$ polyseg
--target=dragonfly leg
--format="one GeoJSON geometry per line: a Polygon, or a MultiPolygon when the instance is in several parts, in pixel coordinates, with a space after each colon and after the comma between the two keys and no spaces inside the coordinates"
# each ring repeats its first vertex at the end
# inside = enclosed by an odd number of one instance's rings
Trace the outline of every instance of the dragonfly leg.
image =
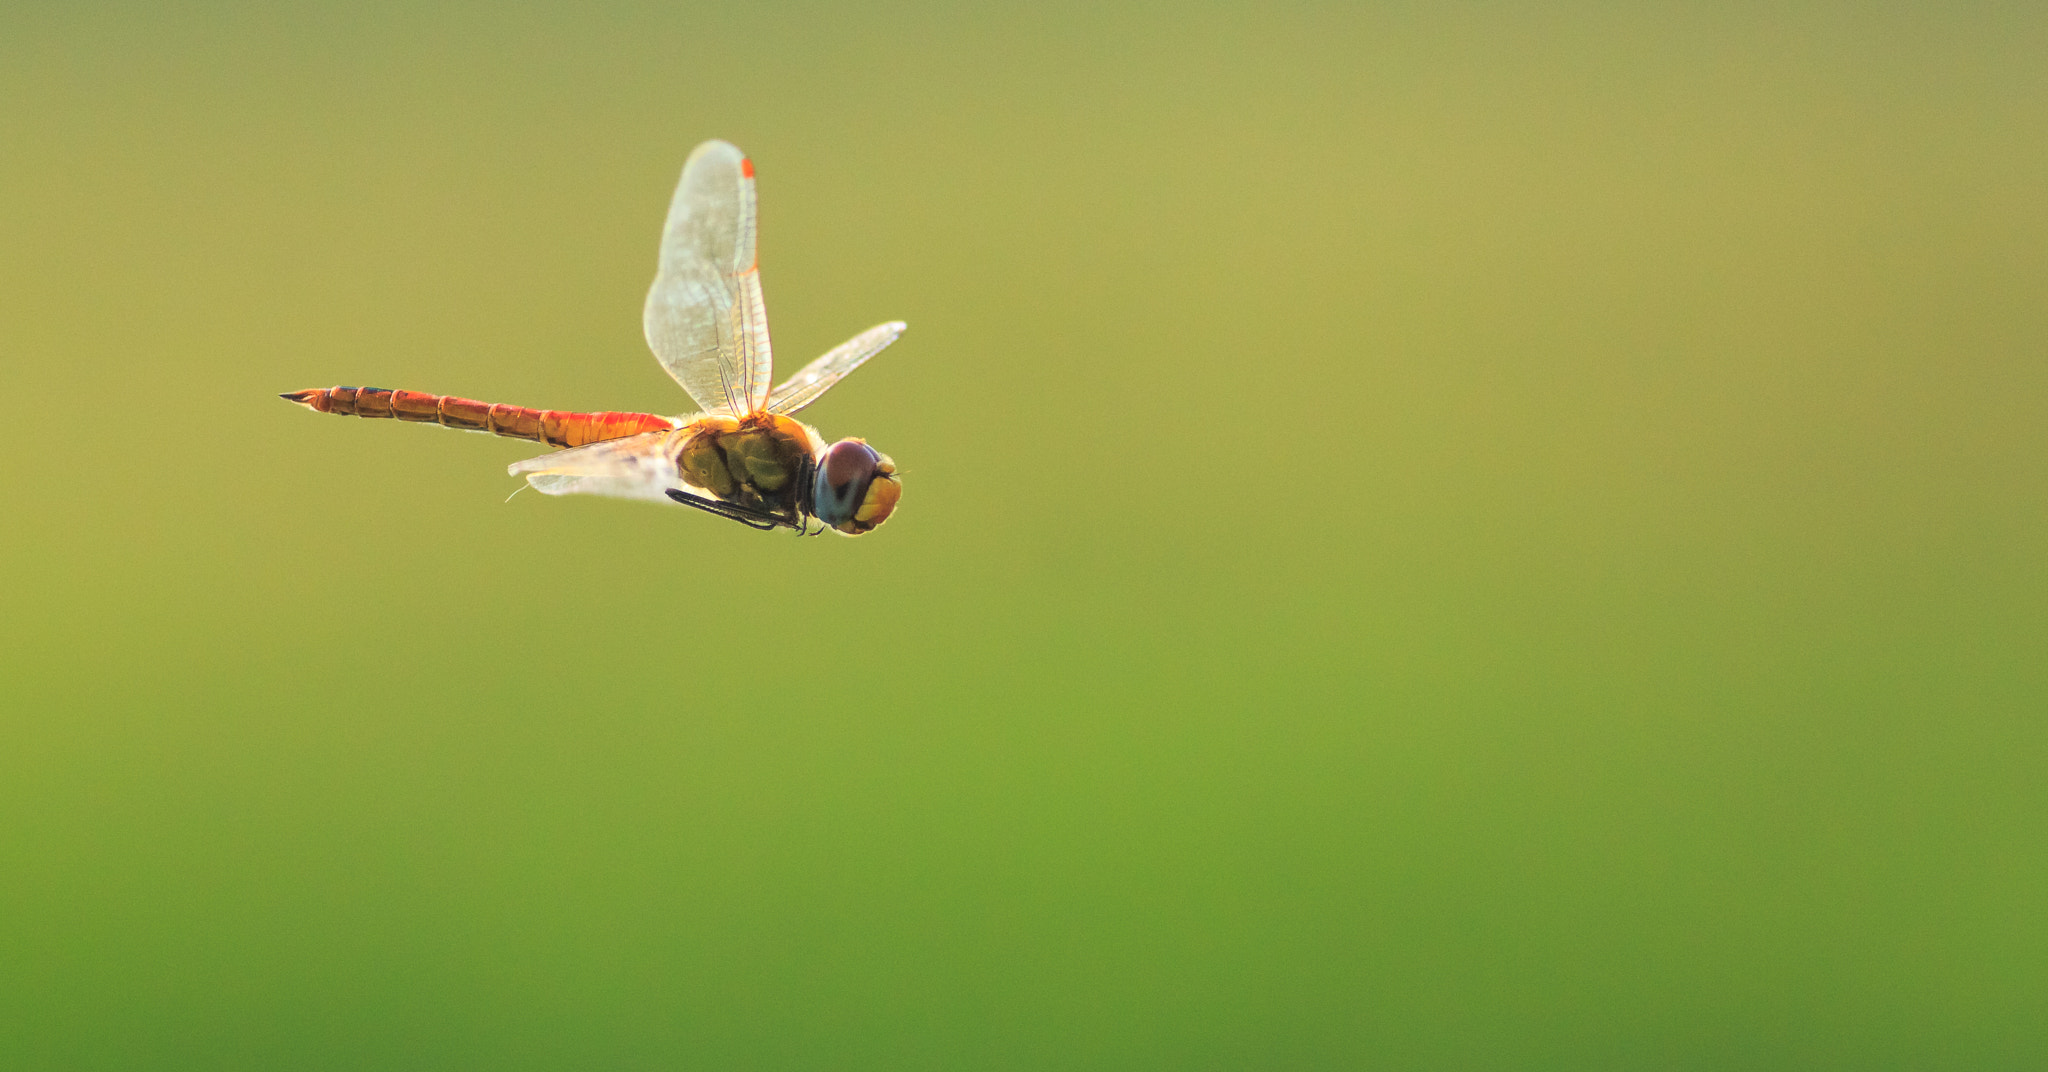
{"type": "Polygon", "coordinates": [[[790,521],[777,515],[763,513],[733,504],[709,499],[671,488],[666,490],[666,494],[675,501],[703,510],[716,516],[736,521],[756,530],[768,531],[784,526],[795,527],[790,521]]]}
{"type": "Polygon", "coordinates": [[[810,520],[815,516],[813,508],[813,494],[816,466],[815,460],[806,457],[799,472],[797,484],[797,512],[803,523],[798,530],[799,536],[821,535],[828,528],[820,521],[820,527],[814,532],[809,529],[810,520]]]}

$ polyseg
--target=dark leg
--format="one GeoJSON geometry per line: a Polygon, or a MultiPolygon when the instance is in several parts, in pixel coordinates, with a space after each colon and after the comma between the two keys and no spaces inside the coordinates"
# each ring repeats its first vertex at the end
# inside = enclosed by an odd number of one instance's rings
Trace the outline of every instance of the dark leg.
{"type": "Polygon", "coordinates": [[[805,458],[799,473],[797,488],[797,513],[802,522],[799,532],[799,536],[820,535],[826,530],[823,525],[815,532],[809,531],[809,524],[814,515],[814,497],[813,493],[816,468],[815,459],[805,458]]]}
{"type": "Polygon", "coordinates": [[[677,502],[697,508],[713,515],[735,521],[765,532],[783,526],[795,527],[790,521],[779,516],[755,511],[734,504],[708,499],[676,489],[665,489],[668,496],[677,502]]]}

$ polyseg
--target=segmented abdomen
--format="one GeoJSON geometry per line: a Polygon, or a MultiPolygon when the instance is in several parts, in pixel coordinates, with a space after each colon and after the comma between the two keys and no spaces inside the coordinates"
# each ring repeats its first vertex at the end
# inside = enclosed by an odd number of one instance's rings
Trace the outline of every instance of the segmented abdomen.
{"type": "Polygon", "coordinates": [[[609,411],[584,413],[534,409],[410,391],[340,386],[287,393],[280,396],[319,412],[425,423],[547,443],[559,447],[572,447],[675,427],[669,420],[652,414],[609,411]]]}

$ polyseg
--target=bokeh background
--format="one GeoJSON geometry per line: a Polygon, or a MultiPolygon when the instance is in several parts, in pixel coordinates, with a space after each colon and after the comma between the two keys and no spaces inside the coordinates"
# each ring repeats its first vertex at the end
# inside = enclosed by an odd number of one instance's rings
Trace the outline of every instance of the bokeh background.
{"type": "Polygon", "coordinates": [[[13,4],[0,11],[0,376],[10,413],[0,563],[0,1065],[9,1068],[2043,1068],[2048,1047],[2048,13],[2027,5],[1048,4],[968,5],[13,4]],[[355,382],[562,408],[686,409],[638,337],[663,209],[688,148],[713,135],[744,145],[761,169],[764,279],[785,370],[881,319],[909,320],[907,337],[805,414],[829,436],[869,436],[907,472],[904,508],[873,537],[799,540],[642,504],[518,495],[501,468],[530,444],[306,414],[277,391],[355,382]]]}

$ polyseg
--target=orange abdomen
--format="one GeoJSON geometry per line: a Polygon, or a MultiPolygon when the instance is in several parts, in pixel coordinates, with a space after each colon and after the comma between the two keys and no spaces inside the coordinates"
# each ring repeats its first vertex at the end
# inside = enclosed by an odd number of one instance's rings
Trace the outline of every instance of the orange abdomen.
{"type": "Polygon", "coordinates": [[[588,413],[541,410],[410,391],[340,386],[287,393],[280,396],[319,412],[425,423],[547,443],[557,447],[572,447],[654,431],[665,431],[675,427],[669,420],[652,414],[609,411],[588,413]]]}

